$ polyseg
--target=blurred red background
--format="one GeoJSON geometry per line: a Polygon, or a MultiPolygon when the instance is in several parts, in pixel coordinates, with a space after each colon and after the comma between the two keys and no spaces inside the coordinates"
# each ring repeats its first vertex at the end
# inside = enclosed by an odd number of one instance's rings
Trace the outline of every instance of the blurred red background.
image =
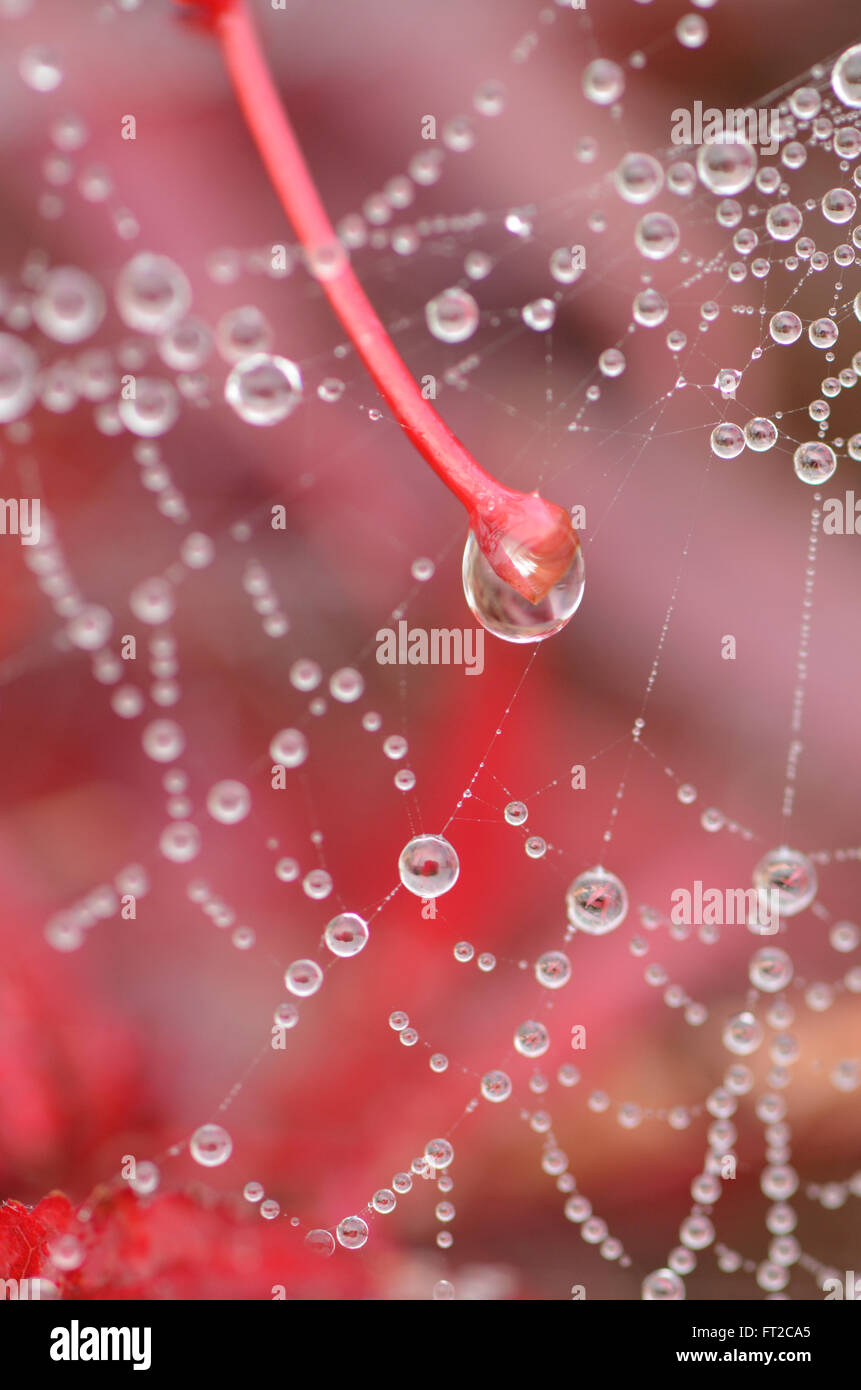
{"type": "MultiPolygon", "coordinates": [[[[663,196],[695,261],[644,268],[630,240],[637,215],[601,181],[626,149],[663,150],[674,106],[750,104],[857,38],[845,6],[720,0],[704,50],[684,51],[671,35],[681,7],[594,0],[584,15],[517,2],[294,4],[288,14],[255,5],[275,72],[334,220],[356,209],[419,150],[421,117],[465,114],[480,80],[502,78],[509,105],[400,217],[405,222],[483,212],[476,230],[430,230],[410,258],[384,244],[355,251],[352,262],[416,376],[443,373],[475,349],[480,364],[436,401],[448,424],[498,477],[586,510],[586,600],[565,632],[533,653],[488,639],[485,673],[377,666],[373,636],[401,606],[412,625],[452,628],[468,621],[459,578],[465,518],[380,407],[315,284],[299,267],[283,282],[247,270],[247,254],[292,239],[238,115],[212,37],[157,0],[131,7],[41,2],[2,26],[3,262],[12,295],[33,252],[90,270],[106,286],[138,249],[171,255],[193,281],[195,313],[211,322],[242,303],[265,309],[280,353],[302,364],[307,400],[282,427],[249,429],[222,402],[224,364],[212,359],[207,409],[188,403],[160,447],[193,520],[177,526],[140,485],[131,435],[101,435],[86,402],[65,416],[34,409],[30,432],[6,428],[3,494],[39,492],[82,593],[115,613],[115,633],[138,632],[138,683],[146,687],[146,634],[127,608],[133,586],[174,566],[188,529],[215,540],[216,563],[183,579],[175,620],[181,703],[119,720],[9,537],[0,545],[3,916],[0,920],[0,1193],[29,1204],[58,1187],[77,1203],[118,1174],[124,1155],[160,1159],[162,1193],[221,1194],[231,1223],[260,1222],[240,1192],[253,1179],[282,1207],[249,1256],[212,1283],[203,1270],[220,1237],[207,1225],[188,1275],[133,1282],[135,1296],[265,1296],[280,1281],[291,1297],[428,1297],[435,1279],[450,1278],[461,1296],[556,1299],[583,1283],[590,1298],[637,1299],[643,1274],[666,1263],[706,1153],[704,1101],[734,1060],[721,1044],[722,1022],[745,1005],[754,936],[730,927],[716,946],[640,931],[640,904],[667,912],[673,887],[747,885],[760,854],[785,840],[810,853],[857,842],[858,538],[821,540],[796,809],[788,832],[781,813],[812,492],[794,478],[789,441],[816,437],[806,414],[824,368],[813,346],[769,352],[745,374],[731,420],[784,412],[780,445],[769,454],[712,459],[707,439],[724,406],[712,383],[720,366],[746,367],[762,327],[731,304],[782,306],[799,278],[777,264],[763,287],[697,272],[728,243],[708,204],[663,196]],[[288,962],[321,953],[320,933],[335,910],[372,914],[396,885],[398,852],[415,830],[440,831],[470,788],[447,833],[459,852],[462,876],[431,922],[402,890],[371,921],[371,942],[358,958],[334,964],[281,1053],[268,1044],[288,962]],[[455,1145],[453,1249],[435,1247],[437,1186],[419,1179],[391,1216],[377,1216],[363,1252],[337,1251],[324,1279],[291,1252],[303,1233],[358,1211],[439,1134],[455,1145]],[[563,942],[567,883],[602,856],[629,888],[631,918],[613,937],[572,941],[573,983],[554,996],[535,985],[533,960],[563,942]],[[205,845],[191,866],[162,860],[163,770],[140,752],[142,725],[162,715],[181,721],[189,743],[181,762],[205,845]],[[103,921],[68,955],[46,944],[44,923],[134,861],[152,877],[134,921],[103,921]],[[73,171],[105,165],[114,187],[103,204],[62,188],[62,216],[38,216],[51,121],[74,109],[91,131],[73,171]],[[627,1269],[606,1262],[569,1221],[528,1116],[546,1109],[578,1185],[631,1257],[627,1269]],[[474,288],[485,318],[474,342],[446,348],[426,332],[423,303],[463,275],[463,255],[478,247],[498,258],[493,274],[474,288]],[[626,339],[627,369],[572,430],[599,352],[624,335],[645,268],[672,302],[666,328],[626,339]],[[571,242],[587,246],[589,273],[562,301],[551,345],[521,326],[520,306],[552,289],[546,257],[571,242]],[[287,675],[296,658],[363,671],[363,700],[314,715],[287,675]],[[597,53],[623,62],[638,48],[649,61],[629,74],[624,120],[581,100],[580,71],[597,53]],[[257,934],[254,949],[239,952],[186,895],[192,879],[206,881],[257,934]],[[305,728],[312,755],[282,793],[269,787],[268,740],[286,724],[305,728]],[[265,565],[291,626],[285,638],[266,637],[241,582],[249,561],[265,565]],[[233,1158],[214,1171],[165,1152],[210,1119],[231,1131],[233,1158]],[[248,783],[254,811],[239,827],[216,825],[204,811],[207,789],[222,777],[248,783]],[[511,1053],[514,1027],[537,1016],[550,1028],[546,1095],[529,1089],[534,1064],[511,1053]],[[56,93],[33,93],[16,75],[21,50],[49,41],[65,74],[56,93]],[[272,872],[279,854],[332,872],[334,895],[317,903],[272,872]],[[693,1029],[642,978],[656,961],[710,1014],[693,1029]],[[416,794],[396,792],[380,742],[391,732],[407,737],[416,794]],[[511,1100],[465,1113],[483,1073],[502,1064],[515,1082],[511,1100]],[[699,1107],[683,1132],[654,1117],[627,1131],[614,1113],[626,1101],[653,1110],[699,1107]],[[640,750],[629,740],[669,605],[673,606],[640,750]],[[535,205],[534,236],[521,243],[502,228],[505,210],[535,205]],[[698,815],[710,805],[754,834],[704,833],[698,815]],[[451,954],[462,939],[498,958],[488,975],[451,954]],[[686,329],[691,350],[682,365],[657,339],[671,326],[686,329]],[[386,1019],[403,1008],[421,1039],[404,1049],[386,1019]],[[699,303],[720,296],[722,317],[698,342],[699,303]],[[516,797],[530,806],[525,831],[506,825],[501,808],[516,797]],[[347,383],[336,405],[318,400],[315,386],[332,375],[347,383]],[[118,207],[138,218],[140,235],[125,242],[113,227],[118,207]],[[699,789],[694,806],[680,805],[665,767],[699,789]],[[435,559],[434,580],[416,585],[409,568],[418,555],[435,559]],[[609,849],[601,839],[623,774],[626,786],[609,849]],[[528,62],[511,64],[510,51],[530,31],[539,39],[528,62]],[[213,255],[238,250],[238,272],[213,275],[213,255]],[[523,854],[527,832],[548,840],[543,860],[523,854]],[[553,1079],[572,1060],[583,1076],[570,1090],[553,1079]],[[287,507],[286,533],[267,526],[272,503],[287,507]],[[584,135],[599,141],[592,164],[573,153],[584,135]],[[571,1052],[571,1026],[586,1025],[588,1049],[571,1052]],[[586,791],[569,788],[574,763],[588,766],[586,791]],[[597,1088],[613,1101],[604,1115],[585,1104],[597,1088]],[[725,633],[737,638],[737,661],[719,658],[725,633]],[[136,115],[137,140],[119,138],[124,114],[136,115]],[[383,716],[378,735],[360,727],[368,708],[383,716]],[[450,1057],[444,1075],[429,1071],[429,1051],[450,1057]],[[636,933],[650,941],[642,960],[628,950],[636,933]],[[689,384],[665,400],[683,366],[689,384]]],[[[858,1163],[858,1100],[829,1083],[835,1064],[858,1053],[857,1009],[845,988],[824,1014],[807,1009],[798,981],[838,981],[858,960],[829,949],[827,922],[809,912],[790,923],[799,1060],[786,1090],[802,1247],[842,1271],[858,1249],[857,1215],[825,1211],[803,1186],[848,1180],[858,1163]]],[[[757,1085],[738,1104],[738,1176],[714,1208],[718,1239],[757,1263],[766,1257],[763,1132],[753,1106],[768,1086],[767,1043],[752,1060],[757,1085]]],[[[705,1250],[688,1282],[688,1298],[761,1296],[750,1271],[728,1276],[705,1250]]],[[[834,921],[857,916],[858,860],[820,868],[820,897],[834,921]]],[[[814,151],[792,194],[818,198],[837,178],[834,157],[814,151]]],[[[834,267],[792,301],[805,318],[828,312],[834,267]]],[[[131,337],[111,307],[95,344],[114,348],[131,337]]],[[[858,430],[857,400],[834,403],[834,433],[858,430]]],[[[857,321],[845,324],[837,368],[861,347],[857,321]]],[[[820,1297],[810,1271],[795,1270],[791,1297],[820,1297]]],[[[67,354],[31,330],[43,364],[67,354]]],[[[815,225],[825,249],[848,233],[815,225]]],[[[107,1286],[132,1281],[120,1257],[107,1286]]],[[[847,460],[834,482],[854,486],[847,460]]],[[[169,375],[146,343],[153,374],[169,375]]]]}

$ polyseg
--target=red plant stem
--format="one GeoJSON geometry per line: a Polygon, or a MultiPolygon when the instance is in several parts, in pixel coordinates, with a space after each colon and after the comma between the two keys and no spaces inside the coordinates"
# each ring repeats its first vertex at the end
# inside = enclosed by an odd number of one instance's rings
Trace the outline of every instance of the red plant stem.
{"type": "Polygon", "coordinates": [[[242,113],[285,212],[304,249],[312,273],[322,257],[335,257],[331,270],[319,271],[320,282],[336,315],[383,398],[412,443],[467,510],[480,547],[498,575],[535,603],[566,573],[577,542],[567,512],[535,495],[522,494],[499,483],[478,463],[423,396],[366,295],[341,246],[318,193],[288,115],[282,105],[244,0],[208,0],[207,4],[242,113]]]}
{"type": "MultiPolygon", "coordinates": [[[[415,446],[470,511],[499,488],[493,479],[480,467],[420,392],[345,257],[332,278],[322,278],[322,288],[381,394],[415,446]]],[[[243,0],[239,0],[220,15],[216,25],[227,65],[243,114],[283,207],[299,239],[312,261],[317,252],[332,252],[339,244],[313,181],[290,122],[280,102],[243,0]]]]}

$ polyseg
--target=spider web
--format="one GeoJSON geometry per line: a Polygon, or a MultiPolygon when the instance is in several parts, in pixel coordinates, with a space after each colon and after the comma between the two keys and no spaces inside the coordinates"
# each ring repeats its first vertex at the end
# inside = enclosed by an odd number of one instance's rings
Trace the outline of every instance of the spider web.
{"type": "MultiPolygon", "coordinates": [[[[852,695],[861,674],[851,606],[858,539],[824,530],[824,503],[852,489],[858,456],[858,217],[828,218],[822,199],[857,188],[856,110],[835,99],[830,56],[753,104],[700,62],[738,6],[695,9],[712,34],[700,50],[680,44],[664,6],[625,5],[476,11],[449,73],[423,64],[420,112],[400,52],[388,151],[356,147],[356,169],[337,181],[339,110],[310,157],[337,190],[329,201],[352,262],[405,359],[451,426],[500,480],[583,509],[586,589],[582,607],[558,636],[525,650],[487,637],[481,678],[449,666],[379,665],[379,629],[472,627],[458,578],[465,521],[387,416],[282,223],[220,84],[215,111],[171,132],[140,75],[126,100],[139,133],[117,154],[119,117],[64,118],[86,95],[89,39],[117,54],[121,71],[175,21],[158,5],[83,8],[50,53],[41,51],[51,5],[4,7],[37,159],[6,283],[3,330],[34,348],[33,405],[6,423],[5,491],[41,497],[42,537],[9,570],[24,616],[3,660],[6,759],[33,747],[13,784],[34,828],[27,873],[46,941],[152,1029],[151,1074],[163,1117],[132,1146],[112,1139],[90,1177],[148,1193],[201,1179],[298,1228],[321,1253],[378,1263],[399,1250],[391,1297],[815,1297],[852,1262],[852,1226],[836,1213],[860,1195],[857,1149],[857,883],[851,768],[859,751],[852,695]],[[694,104],[779,110],[780,148],[735,199],[720,196],[696,176],[697,150],[667,143],[671,109],[694,104]],[[757,861],[788,844],[819,871],[816,900],[763,941],[747,926],[675,922],[670,901],[680,887],[750,888],[757,861]],[[165,361],[164,334],[136,332],[116,284],[132,256],[153,252],[181,267],[216,350],[186,372],[165,361]],[[243,360],[229,315],[243,308],[252,346],[298,365],[302,399],[274,429],[255,428],[224,403],[225,381],[243,360]],[[88,339],[65,343],[44,307],[51,268],[75,264],[103,286],[108,308],[88,339]],[[459,883],[430,906],[398,882],[399,852],[418,834],[443,834],[460,857],[459,883]],[[589,936],[565,917],[568,885],[598,864],[620,877],[631,906],[607,936],[589,936]],[[458,344],[433,336],[425,306],[453,286],[475,298],[478,325],[458,344]],[[619,195],[617,168],[632,150],[657,158],[663,186],[641,204],[619,195]],[[322,931],[340,913],[361,915],[370,941],[349,960],[327,951],[322,931]],[[766,946],[790,953],[793,978],[776,994],[755,987],[751,959],[766,946]],[[775,445],[721,457],[716,430],[771,420],[775,445]],[[672,218],[679,241],[661,260],[637,249],[638,224],[655,211],[672,218]],[[618,63],[625,93],[602,105],[580,90],[588,63],[618,63]],[[820,442],[835,451],[835,475],[807,487],[793,466],[800,446],[820,442]],[[308,752],[279,778],[269,745],[280,729],[299,730],[308,752]],[[158,184],[188,180],[193,231],[175,226],[158,184]],[[572,968],[564,989],[546,988],[537,961],[561,950],[572,968]],[[213,187],[197,153],[207,139],[236,178],[213,187]],[[772,235],[768,210],[789,202],[802,220],[790,240],[772,235]],[[667,301],[659,324],[636,323],[632,303],[647,290],[667,301]],[[773,318],[790,310],[802,320],[797,342],[776,342],[773,318]],[[154,403],[148,420],[121,395],[128,376],[154,403]],[[541,1055],[523,1056],[523,1028],[549,1038],[541,1055]],[[741,1015],[758,1038],[746,1052],[731,1029],[741,1015]],[[824,320],[838,332],[818,347],[808,331],[824,320]],[[436,110],[434,139],[416,139],[424,116],[436,110]]],[[[275,68],[291,43],[285,14],[260,15],[275,68]]],[[[205,39],[173,29],[172,39],[199,64],[205,39]]],[[[198,66],[190,78],[194,100],[217,79],[198,66]]]]}

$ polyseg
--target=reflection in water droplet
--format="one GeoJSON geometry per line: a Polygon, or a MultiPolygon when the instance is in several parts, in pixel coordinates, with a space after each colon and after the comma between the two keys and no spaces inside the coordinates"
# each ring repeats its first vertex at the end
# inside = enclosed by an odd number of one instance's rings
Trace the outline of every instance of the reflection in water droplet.
{"type": "Polygon", "coordinates": [[[578,541],[572,562],[565,574],[544,599],[534,605],[497,576],[477,544],[471,531],[464,552],[462,570],[464,592],[470,609],[484,628],[504,640],[517,643],[541,641],[563,628],[579,607],[584,592],[585,568],[582,549],[578,541]]]}
{"type": "Polygon", "coordinates": [[[213,1124],[207,1124],[195,1131],[190,1140],[190,1150],[192,1158],[200,1165],[208,1167],[220,1166],[230,1158],[233,1148],[233,1142],[227,1131],[220,1126],[213,1124]]]}
{"type": "Polygon", "coordinates": [[[459,859],[452,845],[440,835],[420,835],[409,841],[400,854],[398,868],[402,884],[411,892],[422,898],[436,897],[448,891],[457,880],[460,870],[459,859]]]}
{"type": "Polygon", "coordinates": [[[302,379],[299,367],[288,359],[263,353],[255,353],[240,361],[231,371],[226,381],[224,394],[227,402],[246,423],[258,426],[272,426],[282,421],[296,409],[302,398],[302,379]]]}

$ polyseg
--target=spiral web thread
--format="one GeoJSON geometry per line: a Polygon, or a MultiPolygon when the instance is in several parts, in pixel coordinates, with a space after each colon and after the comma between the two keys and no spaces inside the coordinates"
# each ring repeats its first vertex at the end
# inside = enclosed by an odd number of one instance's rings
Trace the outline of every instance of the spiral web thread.
{"type": "MultiPolygon", "coordinates": [[[[442,134],[388,190],[338,225],[360,276],[373,286],[377,257],[411,306],[388,327],[408,361],[434,344],[424,304],[415,301],[408,269],[418,261],[443,290],[450,284],[483,305],[475,332],[437,354],[439,407],[470,398],[472,409],[512,418],[526,441],[509,463],[496,471],[563,500],[586,500],[591,522],[586,529],[587,576],[590,550],[610,537],[633,480],[658,442],[684,430],[699,471],[632,725],[603,746],[580,751],[586,769],[622,757],[610,806],[594,810],[592,827],[567,838],[563,820],[547,842],[537,831],[545,799],[567,784],[566,764],[548,781],[532,786],[527,736],[520,727],[523,755],[503,774],[499,750],[518,734],[518,717],[536,665],[555,645],[575,641],[576,621],[549,644],[525,655],[479,759],[439,825],[425,825],[422,774],[412,786],[408,775],[390,794],[405,809],[403,842],[430,829],[454,842],[465,825],[508,824],[525,854],[515,872],[551,874],[558,884],[559,920],[567,886],[588,867],[612,859],[633,783],[639,796],[666,798],[672,788],[706,834],[727,833],[749,843],[757,860],[778,845],[773,826],[746,827],[711,805],[701,814],[687,767],[675,770],[645,734],[714,470],[736,466],[733,442],[713,433],[729,422],[770,416],[758,405],[757,362],[795,350],[774,340],[773,317],[800,306],[804,346],[810,324],[829,319],[839,332],[812,364],[805,358],[809,395],[797,408],[772,413],[787,488],[803,494],[804,485],[792,468],[804,444],[827,441],[846,479],[861,455],[854,388],[860,374],[859,302],[853,293],[861,236],[857,213],[833,223],[820,209],[828,190],[859,187],[857,154],[840,159],[834,150],[834,136],[861,125],[861,112],[835,100],[830,74],[838,53],[758,101],[759,108],[779,107],[781,154],[759,159],[758,170],[777,169],[776,185],[738,194],[738,212],[679,165],[696,163],[696,152],[668,145],[656,154],[666,178],[674,165],[678,191],[662,190],[634,206],[613,185],[619,161],[602,155],[601,141],[640,149],[626,125],[623,100],[586,107],[595,115],[595,142],[581,134],[576,158],[601,172],[570,193],[530,206],[447,215],[429,207],[436,187],[443,195],[449,166],[466,153],[480,160],[485,125],[517,118],[495,89],[478,87],[477,114],[441,126],[442,134]],[[606,363],[559,361],[553,319],[577,310],[581,298],[607,287],[606,363]],[[491,247],[495,287],[528,249],[534,294],[502,307],[494,287],[491,308],[483,308],[484,267],[474,259],[491,247]],[[535,376],[544,410],[530,417],[522,405],[504,400],[493,367],[509,355],[535,376]],[[633,228],[638,218],[658,210],[671,216],[679,244],[661,260],[638,255],[633,228]],[[639,339],[662,340],[661,388],[627,413],[639,339]],[[644,272],[668,299],[668,318],[649,328],[625,316],[620,305],[644,288],[644,272]],[[805,188],[797,198],[803,226],[790,240],[770,236],[765,212],[776,203],[792,203],[795,179],[805,188]],[[790,100],[800,87],[819,93],[815,117],[793,117],[790,100]],[[698,235],[707,224],[712,234],[718,205],[724,203],[719,249],[700,250],[698,235]],[[586,244],[586,269],[569,274],[564,254],[573,242],[586,244]],[[788,143],[803,144],[810,158],[797,172],[781,161],[788,143]],[[582,458],[607,483],[595,513],[582,458]],[[731,360],[710,345],[732,314],[731,360]],[[671,350],[662,345],[677,318],[693,325],[671,350]],[[696,421],[675,425],[679,397],[693,401],[696,421]],[[754,228],[755,246],[737,250],[738,229],[754,228]],[[826,181],[809,201],[810,164],[826,181]],[[697,298],[719,313],[695,319],[697,298]],[[537,271],[536,243],[551,252],[537,271]],[[797,252],[798,237],[811,236],[815,246],[797,252]],[[756,259],[769,260],[767,272],[754,274],[756,259]],[[815,268],[814,257],[825,253],[826,265],[815,268]]],[[[461,942],[451,962],[453,972],[477,966],[476,990],[491,988],[494,971],[525,971],[535,981],[522,1015],[510,1021],[518,1044],[481,1073],[446,1055],[445,1014],[419,1035],[401,1009],[392,1014],[392,1040],[428,1051],[441,1088],[453,1074],[471,1077],[477,1093],[454,1113],[419,1160],[407,1155],[391,1189],[384,1173],[375,1199],[357,1213],[333,1211],[328,1222],[282,1212],[276,1196],[255,1189],[252,1174],[236,1175],[269,1219],[290,1219],[326,1254],[338,1242],[372,1252],[375,1230],[424,1178],[441,1182],[437,1243],[443,1251],[452,1246],[454,1207],[448,1196],[471,1126],[489,1101],[523,1106],[521,1114],[539,1140],[541,1166],[560,1191],[560,1207],[588,1244],[642,1282],[643,1297],[679,1298],[699,1260],[714,1257],[720,1269],[745,1272],[766,1295],[805,1297],[837,1271],[822,1251],[805,1249],[795,1238],[788,1202],[794,1197],[836,1210],[861,1193],[858,1173],[837,1181],[803,1180],[791,1166],[791,1068],[812,1064],[792,1057],[790,999],[795,1009],[817,1013],[848,1003],[861,988],[857,929],[836,922],[823,901],[828,873],[821,873],[820,892],[799,921],[783,922],[782,934],[750,946],[788,948],[792,931],[828,931],[835,951],[833,975],[815,984],[798,977],[770,996],[742,977],[733,1018],[725,1026],[727,1067],[710,1093],[675,1106],[653,1106],[648,1097],[618,1102],[596,1085],[584,1101],[578,1070],[571,1061],[528,1078],[520,1057],[541,1055],[541,1028],[566,1034],[565,1000],[589,960],[582,948],[601,950],[571,923],[535,925],[529,961],[495,957],[461,942]],[[669,1143],[674,1132],[699,1122],[708,1128],[700,1175],[693,1175],[691,1210],[682,1218],[681,1240],[658,1270],[640,1269],[624,1246],[624,1236],[594,1212],[555,1136],[552,1103],[533,1111],[528,1092],[555,1097],[561,1111],[578,1101],[579,1122],[614,1107],[619,1125],[663,1124],[669,1143]],[[769,1155],[760,1185],[772,1204],[759,1260],[747,1258],[718,1239],[722,1160],[736,1155],[737,1130],[730,1120],[742,1096],[754,1107],[769,1155]],[[573,969],[572,984],[557,995],[535,964],[548,952],[568,953],[573,969]],[[771,1048],[771,1067],[762,1078],[747,1072],[745,1057],[771,1048]]],[[[85,651],[132,745],[142,728],[145,755],[164,767],[164,789],[174,830],[141,829],[139,849],[108,885],[82,889],[46,922],[46,940],[59,951],[89,948],[88,934],[98,921],[116,914],[124,892],[146,899],[148,881],[166,871],[174,876],[174,891],[229,928],[238,951],[267,951],[274,979],[291,972],[286,960],[254,939],[254,931],[233,924],[246,916],[242,902],[224,902],[216,873],[194,871],[201,845],[214,833],[253,838],[266,847],[272,871],[316,912],[361,912],[374,944],[375,931],[404,899],[393,862],[390,886],[370,905],[359,907],[341,896],[338,863],[328,857],[327,807],[315,803],[315,779],[300,752],[288,768],[288,794],[308,805],[312,869],[288,856],[262,793],[272,757],[264,748],[252,766],[234,770],[184,815],[178,815],[189,788],[183,767],[196,732],[171,708],[179,699],[172,618],[197,570],[219,565],[223,553],[242,551],[242,586],[274,644],[289,644],[291,623],[279,576],[253,554],[280,491],[227,524],[198,523],[182,491],[183,451],[171,447],[177,417],[200,406],[219,403],[224,377],[239,371],[246,359],[210,364],[207,375],[172,371],[163,359],[145,368],[151,399],[125,406],[115,389],[99,401],[87,383],[86,334],[69,347],[58,326],[47,261],[37,250],[18,273],[19,289],[5,309],[7,358],[29,383],[29,396],[60,416],[70,409],[91,414],[95,430],[128,443],[160,516],[175,523],[182,538],[178,560],[155,576],[141,570],[132,591],[133,616],[149,626],[150,691],[127,679],[117,651],[117,633],[126,629],[79,588],[63,552],[63,528],[50,515],[51,481],[35,463],[42,415],[33,411],[24,388],[18,406],[3,406],[21,487],[40,490],[44,500],[39,544],[21,548],[25,567],[52,603],[57,617],[57,645],[70,665],[85,651]],[[41,338],[27,333],[24,303],[34,295],[41,338]],[[77,363],[70,380],[56,363],[52,339],[77,363]],[[34,345],[36,357],[21,355],[11,340],[34,345]],[[254,814],[247,820],[242,798],[249,797],[254,814]]],[[[379,697],[373,632],[362,634],[339,668],[326,673],[334,706],[324,706],[321,675],[304,651],[291,649],[290,718],[298,749],[324,739],[328,718],[356,719],[356,737],[376,735],[379,697]]],[[[799,601],[786,763],[778,815],[795,844],[796,784],[803,763],[807,662],[816,613],[824,497],[829,478],[807,494],[806,535],[798,537],[798,571],[785,577],[799,601]]],[[[299,428],[301,412],[343,410],[349,403],[356,431],[386,430],[369,385],[330,322],[329,347],[308,357],[284,349],[301,373],[301,386],[292,378],[283,431],[299,428]]],[[[67,180],[77,179],[77,190],[97,207],[103,202],[120,238],[135,254],[160,248],[149,245],[144,211],[117,204],[109,173],[87,164],[71,122],[51,125],[53,149],[44,164],[36,213],[62,227],[67,180]]],[[[230,285],[237,307],[254,297],[243,273],[275,274],[261,299],[281,293],[297,304],[319,302],[319,288],[287,244],[289,268],[275,272],[265,262],[268,248],[213,254],[206,261],[211,280],[230,285]]],[[[577,26],[583,65],[609,55],[597,42],[601,11],[538,10],[534,27],[512,47],[508,84],[539,65],[563,25],[577,26]]],[[[649,958],[654,944],[720,938],[706,928],[680,932],[665,906],[633,908],[612,939],[627,932],[635,956],[649,958]]],[[[229,1113],[270,1049],[268,1020],[259,1052],[191,1140],[192,1155],[217,1167],[230,1153],[211,1125],[229,1126],[229,1113]]],[[[464,539],[459,529],[431,557],[414,562],[412,584],[391,608],[392,623],[405,618],[447,570],[464,539]]],[[[653,959],[645,965],[645,983],[662,991],[675,1027],[701,1030],[711,1012],[653,959]]],[[[400,764],[410,748],[412,672],[406,667],[398,679],[399,713],[386,719],[387,756],[400,764]]],[[[830,1061],[825,1084],[848,1103],[858,1085],[861,1058],[841,1056],[830,1061]]],[[[188,1138],[152,1158],[133,1186],[143,1194],[170,1180],[170,1164],[188,1147],[188,1138]]],[[[148,356],[121,328],[107,354],[114,376],[148,356]]],[[[49,93],[51,58],[28,49],[20,64],[26,86],[49,93]]],[[[835,863],[857,863],[861,847],[798,848],[820,871],[835,863]]],[[[648,81],[648,57],[675,40],[663,30],[622,75],[627,88],[648,81]]],[[[3,686],[39,669],[45,654],[23,649],[4,663],[3,686]]],[[[329,970],[350,971],[351,961],[299,950],[298,962],[319,961],[324,992],[329,970]]],[[[109,281],[102,287],[114,295],[125,330],[134,330],[134,283],[124,297],[109,281]]],[[[303,983],[288,1002],[291,1036],[295,1001],[301,1026],[316,1000],[303,983]]],[[[458,1297],[453,1262],[429,1292],[436,1298],[458,1297]]],[[[132,43],[136,14],[144,5],[117,5],[132,43]]],[[[436,612],[446,628],[463,621],[444,599],[436,612]]],[[[232,1136],[232,1172],[241,1166],[241,1134],[232,1136]]],[[[571,1282],[589,1284],[573,1252],[571,1282]]],[[[721,22],[718,11],[706,11],[709,26],[721,22]]],[[[261,338],[264,355],[281,352],[261,338]]],[[[741,463],[758,455],[745,444],[741,463]]]]}

